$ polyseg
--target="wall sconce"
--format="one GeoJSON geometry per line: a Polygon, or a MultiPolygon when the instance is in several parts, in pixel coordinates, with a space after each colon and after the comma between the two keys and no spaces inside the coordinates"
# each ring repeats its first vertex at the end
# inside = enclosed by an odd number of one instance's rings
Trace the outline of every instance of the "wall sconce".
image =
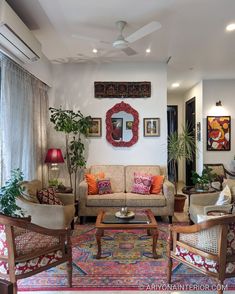
{"type": "Polygon", "coordinates": [[[222,104],[221,100],[220,100],[216,102],[216,106],[222,106],[222,104]]]}
{"type": "Polygon", "coordinates": [[[48,178],[49,182],[56,181],[58,181],[57,180],[59,176],[59,168],[58,163],[64,163],[64,160],[61,149],[51,148],[53,149],[48,149],[45,160],[45,163],[47,163],[51,166],[48,169],[48,178]]]}

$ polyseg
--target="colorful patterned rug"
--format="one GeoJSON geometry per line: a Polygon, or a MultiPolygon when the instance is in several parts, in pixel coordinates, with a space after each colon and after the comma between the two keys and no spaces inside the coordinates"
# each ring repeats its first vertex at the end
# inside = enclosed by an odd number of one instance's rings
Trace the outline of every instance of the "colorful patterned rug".
{"type": "MultiPolygon", "coordinates": [[[[105,235],[102,241],[102,257],[99,261],[95,257],[97,248],[96,243],[94,225],[78,225],[73,233],[72,241],[73,247],[73,290],[151,290],[158,291],[170,290],[174,291],[181,290],[198,290],[200,285],[209,289],[215,290],[215,281],[181,264],[174,263],[173,267],[172,284],[171,288],[167,288],[166,275],[167,264],[166,253],[166,242],[168,234],[168,224],[159,223],[159,236],[157,248],[158,259],[153,259],[151,251],[152,241],[151,237],[147,236],[146,231],[142,230],[136,230],[126,231],[120,230],[106,231],[105,235]]],[[[19,291],[48,290],[68,290],[67,284],[66,265],[61,265],[18,282],[19,291]]],[[[235,278],[224,281],[230,289],[235,289],[235,278]]]]}

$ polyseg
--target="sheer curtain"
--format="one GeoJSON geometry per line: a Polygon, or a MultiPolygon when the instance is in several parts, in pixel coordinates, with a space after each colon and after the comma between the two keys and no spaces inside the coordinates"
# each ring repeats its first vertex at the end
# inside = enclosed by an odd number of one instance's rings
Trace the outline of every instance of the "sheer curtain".
{"type": "Polygon", "coordinates": [[[0,55],[1,65],[1,85],[0,108],[0,117],[1,135],[0,139],[1,147],[1,186],[10,176],[10,171],[15,168],[19,168],[23,171],[25,179],[29,179],[38,178],[44,182],[46,177],[43,166],[43,157],[45,154],[47,144],[46,137],[46,130],[48,107],[48,98],[47,93],[48,87],[43,83],[34,77],[10,59],[3,55],[0,55]]]}

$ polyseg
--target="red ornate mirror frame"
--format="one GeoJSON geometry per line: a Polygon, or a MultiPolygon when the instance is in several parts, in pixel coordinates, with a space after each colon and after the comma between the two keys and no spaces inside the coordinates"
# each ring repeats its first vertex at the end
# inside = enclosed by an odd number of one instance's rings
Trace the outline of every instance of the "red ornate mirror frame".
{"type": "Polygon", "coordinates": [[[129,147],[135,144],[138,140],[139,117],[139,113],[128,104],[123,102],[119,103],[118,103],[111,108],[111,109],[107,111],[106,116],[106,138],[109,143],[116,147],[129,147]],[[112,115],[122,111],[126,112],[129,114],[133,115],[133,119],[132,131],[133,135],[130,141],[126,142],[127,141],[115,141],[112,137],[113,126],[112,123],[112,115]]]}

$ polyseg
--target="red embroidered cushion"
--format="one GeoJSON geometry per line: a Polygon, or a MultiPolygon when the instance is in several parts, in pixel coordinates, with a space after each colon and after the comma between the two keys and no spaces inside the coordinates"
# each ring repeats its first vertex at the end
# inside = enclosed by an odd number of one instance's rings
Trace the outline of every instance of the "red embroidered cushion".
{"type": "Polygon", "coordinates": [[[37,192],[37,197],[39,201],[41,204],[58,205],[64,205],[61,200],[57,197],[56,196],[55,192],[53,188],[49,188],[47,189],[43,189],[37,192]]]}
{"type": "Polygon", "coordinates": [[[150,190],[152,183],[152,175],[136,173],[134,173],[134,183],[132,188],[132,192],[134,193],[141,194],[150,194],[150,190]]]}
{"type": "Polygon", "coordinates": [[[98,191],[100,195],[105,194],[109,194],[113,193],[111,187],[110,179],[103,179],[101,180],[97,180],[97,183],[98,191]]]}

